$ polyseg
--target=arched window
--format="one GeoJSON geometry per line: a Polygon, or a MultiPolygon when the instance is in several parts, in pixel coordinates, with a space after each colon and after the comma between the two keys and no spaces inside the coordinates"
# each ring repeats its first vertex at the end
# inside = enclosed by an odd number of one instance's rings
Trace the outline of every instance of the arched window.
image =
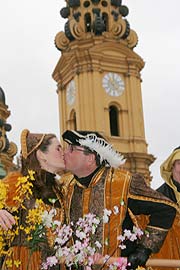
{"type": "Polygon", "coordinates": [[[118,109],[116,106],[113,105],[109,107],[109,114],[110,126],[110,130],[111,136],[120,136],[119,125],[118,109]]]}
{"type": "Polygon", "coordinates": [[[75,130],[77,130],[76,113],[74,110],[71,112],[70,121],[70,129],[75,130]]]}
{"type": "Polygon", "coordinates": [[[105,13],[103,13],[102,16],[102,18],[104,22],[105,27],[105,31],[109,31],[108,26],[108,15],[105,13]]]}
{"type": "Polygon", "coordinates": [[[85,23],[85,31],[87,32],[91,32],[91,17],[90,13],[86,13],[85,16],[85,21],[84,19],[85,23]]]}

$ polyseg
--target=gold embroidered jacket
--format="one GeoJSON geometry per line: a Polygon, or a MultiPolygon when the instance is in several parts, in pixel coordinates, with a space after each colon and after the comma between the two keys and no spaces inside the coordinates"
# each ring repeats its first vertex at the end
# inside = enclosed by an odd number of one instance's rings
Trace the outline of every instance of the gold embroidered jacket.
{"type": "Polygon", "coordinates": [[[103,211],[105,208],[113,211],[114,206],[120,206],[120,210],[118,215],[112,214],[108,223],[104,224],[101,223],[97,230],[96,237],[102,244],[102,254],[104,255],[113,253],[113,256],[128,256],[135,247],[136,243],[130,242],[126,244],[127,248],[121,252],[120,248],[117,248],[118,244],[117,236],[121,234],[122,230],[127,229],[132,229],[134,224],[135,225],[142,223],[142,218],[138,219],[137,216],[144,215],[149,219],[148,227],[149,237],[144,236],[141,241],[144,246],[151,249],[154,253],[159,251],[167,233],[173,222],[176,212],[173,203],[165,197],[156,191],[153,190],[145,184],[143,177],[138,174],[133,175],[126,171],[104,167],[98,170],[89,183],[88,188],[75,179],[73,175],[68,174],[61,178],[64,187],[63,191],[65,200],[66,215],[69,221],[77,222],[78,218],[90,212],[100,217],[103,217],[103,211]]]}

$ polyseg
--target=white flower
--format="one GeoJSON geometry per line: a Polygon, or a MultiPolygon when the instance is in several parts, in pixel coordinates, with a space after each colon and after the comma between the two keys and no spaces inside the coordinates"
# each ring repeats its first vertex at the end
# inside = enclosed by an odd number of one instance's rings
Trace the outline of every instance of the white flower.
{"type": "Polygon", "coordinates": [[[56,254],[55,254],[57,258],[61,258],[63,255],[63,251],[61,247],[60,245],[56,251],[56,254]]]}
{"type": "Polygon", "coordinates": [[[109,221],[109,216],[111,215],[112,211],[107,209],[104,209],[103,222],[104,223],[108,223],[109,221]]]}
{"type": "Polygon", "coordinates": [[[128,239],[132,236],[132,232],[129,230],[125,229],[124,232],[124,236],[128,238],[128,239]]]}
{"type": "Polygon", "coordinates": [[[52,220],[56,213],[56,210],[55,209],[51,209],[53,210],[49,210],[51,211],[49,212],[45,210],[42,215],[42,219],[44,226],[48,227],[48,228],[52,227],[53,220],[52,220]]]}
{"type": "Polygon", "coordinates": [[[102,246],[100,242],[98,241],[96,241],[95,244],[97,248],[101,248],[102,246]]]}
{"type": "Polygon", "coordinates": [[[122,244],[119,245],[119,246],[122,250],[126,248],[126,245],[122,244]]]}
{"type": "Polygon", "coordinates": [[[125,239],[125,236],[121,235],[120,234],[117,238],[117,240],[121,241],[122,243],[125,239]]]}
{"type": "Polygon", "coordinates": [[[53,223],[53,225],[55,225],[59,227],[60,227],[61,223],[61,221],[55,220],[53,223]]]}
{"type": "Polygon", "coordinates": [[[86,238],[86,234],[84,232],[77,230],[76,231],[76,236],[81,240],[86,238]]]}
{"type": "Polygon", "coordinates": [[[132,234],[129,239],[130,241],[135,242],[133,241],[137,240],[137,236],[134,234],[132,234]]]}
{"type": "Polygon", "coordinates": [[[51,267],[54,265],[56,265],[58,261],[56,257],[54,256],[50,257],[48,257],[47,260],[47,264],[51,267]]]}
{"type": "Polygon", "coordinates": [[[118,206],[114,206],[113,211],[116,216],[119,212],[119,210],[118,206]]]}

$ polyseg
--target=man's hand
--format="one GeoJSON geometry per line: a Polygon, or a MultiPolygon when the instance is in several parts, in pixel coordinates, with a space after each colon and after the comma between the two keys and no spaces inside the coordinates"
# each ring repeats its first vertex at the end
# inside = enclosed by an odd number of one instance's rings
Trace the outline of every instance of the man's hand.
{"type": "Polygon", "coordinates": [[[11,229],[13,227],[11,226],[15,224],[15,220],[13,216],[14,215],[12,215],[7,211],[2,209],[1,211],[0,209],[0,226],[5,230],[11,229]]]}
{"type": "Polygon", "coordinates": [[[134,270],[140,266],[145,266],[146,262],[147,261],[149,257],[152,252],[151,249],[147,248],[143,247],[145,246],[139,245],[134,252],[129,255],[128,258],[128,265],[127,269],[130,270],[134,270]]]}

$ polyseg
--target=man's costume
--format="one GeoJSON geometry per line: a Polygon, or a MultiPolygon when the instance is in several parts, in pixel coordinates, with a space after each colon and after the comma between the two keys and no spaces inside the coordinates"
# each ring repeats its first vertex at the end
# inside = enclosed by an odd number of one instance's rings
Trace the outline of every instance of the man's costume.
{"type": "MultiPolygon", "coordinates": [[[[170,227],[173,222],[175,214],[174,206],[172,202],[158,192],[153,190],[145,184],[144,179],[140,174],[132,174],[119,168],[113,168],[109,156],[113,161],[111,148],[109,145],[111,154],[107,154],[107,163],[100,166],[90,175],[84,178],[79,178],[70,174],[62,178],[64,189],[66,214],[70,221],[76,222],[78,218],[90,212],[102,218],[104,209],[112,210],[118,205],[120,213],[111,215],[108,223],[100,225],[97,230],[96,237],[102,244],[102,255],[110,255],[114,257],[120,257],[118,256],[129,257],[136,250],[140,249],[140,252],[146,252],[147,259],[151,253],[157,253],[161,247],[170,227]],[[132,230],[134,225],[138,226],[137,216],[144,215],[149,217],[149,222],[146,228],[149,236],[144,235],[140,241],[132,242],[128,240],[126,243],[126,249],[122,250],[118,247],[118,241],[117,236],[121,234],[124,229],[132,230]]],[[[70,144],[84,146],[94,150],[90,143],[91,135],[86,135],[82,132],[66,131],[63,135],[63,139],[70,144]],[[88,136],[88,142],[82,141],[87,139],[88,136]]],[[[97,146],[99,139],[94,137],[92,141],[96,143],[95,152],[104,157],[104,151],[99,150],[97,146]]],[[[115,160],[122,159],[118,156],[116,151],[115,160]]],[[[106,143],[103,140],[103,145],[106,143]]]]}

